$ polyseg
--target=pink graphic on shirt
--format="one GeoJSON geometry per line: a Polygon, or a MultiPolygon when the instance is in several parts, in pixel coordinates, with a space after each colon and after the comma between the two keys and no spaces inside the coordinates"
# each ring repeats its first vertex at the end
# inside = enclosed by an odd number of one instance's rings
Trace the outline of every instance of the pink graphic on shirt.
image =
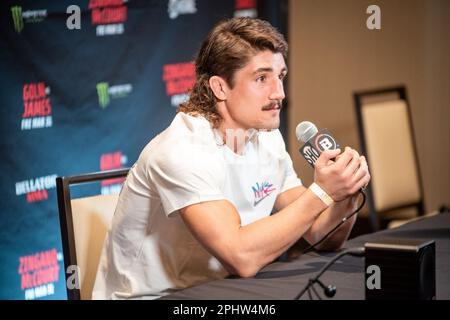
{"type": "Polygon", "coordinates": [[[273,185],[268,182],[267,182],[260,183],[256,183],[256,186],[252,186],[252,189],[254,193],[254,206],[255,206],[272,193],[277,188],[273,187],[273,185]]]}

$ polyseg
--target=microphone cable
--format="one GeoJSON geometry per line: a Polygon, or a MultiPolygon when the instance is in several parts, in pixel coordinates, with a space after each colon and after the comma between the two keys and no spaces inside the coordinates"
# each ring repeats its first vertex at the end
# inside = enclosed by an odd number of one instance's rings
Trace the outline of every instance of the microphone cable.
{"type": "Polygon", "coordinates": [[[318,241],[315,243],[302,250],[301,254],[304,254],[312,250],[317,246],[324,241],[332,234],[343,224],[354,215],[358,213],[362,208],[364,205],[366,201],[366,195],[363,188],[358,192],[363,195],[363,199],[361,203],[355,211],[354,211],[349,215],[345,217],[330,231],[318,241]]]}
{"type": "MultiPolygon", "coordinates": [[[[303,289],[294,299],[297,300],[301,298],[305,292],[308,292],[308,295],[311,301],[312,298],[311,289],[316,296],[316,297],[321,300],[320,296],[315,289],[313,285],[317,283],[324,290],[324,294],[329,298],[333,297],[336,293],[336,287],[332,285],[326,286],[319,280],[320,276],[338,260],[342,257],[346,255],[360,256],[364,256],[365,251],[365,247],[357,247],[359,248],[348,249],[340,253],[327,263],[319,272],[314,278],[310,279],[307,284],[303,289]]],[[[343,218],[336,226],[317,242],[309,246],[301,252],[302,254],[306,253],[312,250],[326,239],[337,230],[337,229],[354,215],[359,212],[364,205],[366,201],[366,195],[363,188],[358,192],[363,195],[363,200],[356,210],[349,215],[343,218]]]]}
{"type": "Polygon", "coordinates": [[[331,260],[325,264],[315,277],[309,280],[307,284],[302,290],[293,300],[297,300],[301,298],[305,292],[309,292],[308,293],[310,300],[312,300],[312,296],[310,290],[312,289],[316,296],[321,299],[314,287],[316,283],[323,289],[326,296],[330,298],[336,294],[336,287],[332,285],[326,286],[322,283],[319,279],[325,271],[329,269],[334,263],[342,257],[346,255],[358,256],[359,257],[364,256],[365,252],[365,247],[358,247],[349,249],[343,251],[337,255],[331,260]]]}

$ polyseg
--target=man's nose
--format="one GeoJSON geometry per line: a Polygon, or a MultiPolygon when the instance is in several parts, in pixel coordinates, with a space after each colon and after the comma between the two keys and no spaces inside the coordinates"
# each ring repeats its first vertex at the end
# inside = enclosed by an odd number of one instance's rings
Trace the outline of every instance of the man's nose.
{"type": "Polygon", "coordinates": [[[279,79],[277,79],[274,84],[272,90],[271,94],[269,98],[272,100],[283,100],[285,97],[284,89],[283,80],[279,79]]]}

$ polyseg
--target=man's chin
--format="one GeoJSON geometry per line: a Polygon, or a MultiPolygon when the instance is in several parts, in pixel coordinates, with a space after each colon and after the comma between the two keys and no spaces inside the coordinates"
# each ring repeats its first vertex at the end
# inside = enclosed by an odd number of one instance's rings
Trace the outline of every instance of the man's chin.
{"type": "Polygon", "coordinates": [[[279,124],[280,126],[279,120],[277,123],[268,124],[260,125],[262,126],[256,129],[261,130],[269,131],[279,129],[279,124]]]}

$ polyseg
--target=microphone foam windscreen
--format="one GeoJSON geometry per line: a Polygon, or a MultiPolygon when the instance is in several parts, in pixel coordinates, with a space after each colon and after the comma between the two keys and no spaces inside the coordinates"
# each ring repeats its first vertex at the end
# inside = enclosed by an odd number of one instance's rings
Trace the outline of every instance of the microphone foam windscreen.
{"type": "Polygon", "coordinates": [[[302,121],[304,122],[299,123],[296,128],[296,136],[298,140],[303,142],[304,143],[306,142],[316,134],[317,134],[318,130],[316,126],[311,122],[307,121],[302,121]]]}

